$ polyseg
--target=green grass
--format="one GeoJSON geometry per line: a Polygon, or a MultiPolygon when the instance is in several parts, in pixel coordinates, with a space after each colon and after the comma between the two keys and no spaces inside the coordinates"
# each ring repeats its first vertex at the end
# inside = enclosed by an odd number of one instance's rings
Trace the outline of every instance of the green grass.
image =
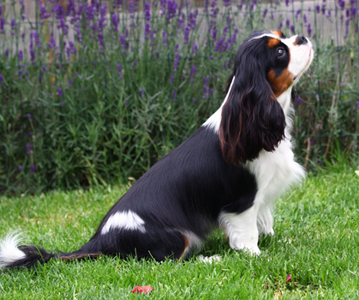
{"type": "MultiPolygon", "coordinates": [[[[160,263],[149,260],[132,260],[126,261],[111,257],[101,257],[97,260],[89,260],[66,263],[54,260],[47,264],[27,270],[0,271],[0,299],[136,299],[141,298],[164,299],[325,299],[359,299],[359,253],[358,249],[359,217],[359,178],[350,167],[341,166],[331,168],[309,176],[301,186],[296,188],[277,201],[275,217],[275,235],[271,237],[261,237],[259,246],[263,253],[257,258],[241,252],[231,250],[225,238],[219,231],[211,235],[200,254],[207,256],[217,254],[222,256],[222,261],[211,264],[201,263],[198,259],[198,253],[185,262],[171,261],[160,263]],[[150,285],[155,289],[149,295],[131,294],[132,289],[137,285],[150,285]],[[289,273],[292,278],[291,282],[285,283],[289,273]]],[[[92,191],[52,192],[38,196],[27,196],[16,198],[0,197],[0,236],[4,236],[10,230],[18,229],[26,233],[25,242],[42,246],[46,249],[53,250],[71,251],[75,250],[88,240],[95,231],[101,219],[115,201],[126,191],[127,187],[108,187],[92,191]]]]}

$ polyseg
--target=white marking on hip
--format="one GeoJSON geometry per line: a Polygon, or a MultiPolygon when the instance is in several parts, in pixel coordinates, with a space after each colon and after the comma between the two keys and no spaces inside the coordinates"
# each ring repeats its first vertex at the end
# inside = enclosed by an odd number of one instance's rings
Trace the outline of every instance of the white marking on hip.
{"type": "Polygon", "coordinates": [[[103,235],[107,233],[112,229],[119,228],[119,229],[132,230],[137,230],[141,232],[141,233],[145,233],[146,231],[144,226],[145,222],[135,213],[129,210],[130,211],[117,212],[109,217],[109,218],[106,223],[103,227],[101,231],[102,236],[103,235]]]}

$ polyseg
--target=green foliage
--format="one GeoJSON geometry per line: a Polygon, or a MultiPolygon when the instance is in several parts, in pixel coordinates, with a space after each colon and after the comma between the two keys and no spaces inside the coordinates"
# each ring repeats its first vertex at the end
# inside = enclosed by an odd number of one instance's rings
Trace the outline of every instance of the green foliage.
{"type": "MultiPolygon", "coordinates": [[[[285,195],[277,202],[274,227],[275,236],[260,237],[259,247],[263,253],[257,257],[230,249],[227,241],[222,233],[218,231],[211,235],[201,251],[183,262],[169,260],[160,264],[151,260],[122,260],[117,257],[101,257],[97,260],[76,261],[67,263],[55,260],[28,270],[0,271],[0,299],[134,299],[140,297],[160,299],[354,299],[359,297],[358,265],[359,261],[357,238],[359,231],[359,177],[345,164],[319,172],[316,176],[309,175],[303,184],[285,195]],[[146,296],[130,293],[136,285],[151,285],[155,290],[146,296]],[[206,256],[219,254],[223,259],[219,262],[208,264],[198,261],[199,254],[206,256]],[[291,281],[287,281],[288,275],[291,275],[291,281]]],[[[65,251],[75,251],[90,239],[104,215],[117,199],[126,191],[127,187],[109,186],[105,188],[66,192],[54,191],[36,196],[0,197],[0,237],[15,229],[25,231],[24,242],[41,246],[48,250],[65,251]]]]}
{"type": "Polygon", "coordinates": [[[345,8],[326,3],[326,16],[311,3],[295,2],[290,8],[287,2],[263,3],[256,1],[247,4],[229,5],[212,1],[209,6],[197,0],[198,8],[191,2],[160,1],[134,2],[118,5],[119,1],[110,1],[109,5],[96,1],[69,1],[68,6],[56,2],[36,3],[34,14],[27,16],[28,9],[20,2],[2,4],[0,38],[0,193],[18,194],[35,193],[54,188],[68,189],[100,185],[139,177],[162,156],[178,145],[199,127],[219,106],[224,97],[228,78],[232,71],[235,50],[254,29],[282,28],[287,35],[297,32],[308,34],[315,46],[316,54],[311,70],[298,83],[294,104],[297,112],[294,122],[294,135],[298,160],[310,169],[331,159],[333,141],[339,140],[340,149],[346,149],[358,157],[359,108],[358,95],[358,14],[354,10],[356,3],[351,3],[352,14],[347,15],[345,8]],[[334,39],[328,32],[336,32],[334,39]]]}

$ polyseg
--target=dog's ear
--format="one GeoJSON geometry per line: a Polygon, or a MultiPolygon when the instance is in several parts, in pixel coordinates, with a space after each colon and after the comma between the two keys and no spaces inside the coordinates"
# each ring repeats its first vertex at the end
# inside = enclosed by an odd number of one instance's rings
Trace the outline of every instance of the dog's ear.
{"type": "Polygon", "coordinates": [[[284,113],[280,105],[276,99],[267,78],[264,68],[259,61],[241,53],[240,58],[235,64],[233,81],[228,92],[228,98],[222,109],[221,123],[219,129],[219,137],[223,156],[226,162],[237,166],[258,157],[260,151],[263,149],[267,151],[274,151],[279,142],[284,138],[284,130],[286,125],[284,113]]]}

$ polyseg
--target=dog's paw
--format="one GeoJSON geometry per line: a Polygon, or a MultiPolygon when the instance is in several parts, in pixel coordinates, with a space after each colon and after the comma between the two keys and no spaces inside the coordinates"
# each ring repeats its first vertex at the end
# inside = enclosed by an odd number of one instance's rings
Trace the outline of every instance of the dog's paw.
{"type": "Polygon", "coordinates": [[[230,247],[235,250],[242,250],[242,251],[250,253],[250,254],[255,256],[260,254],[261,252],[256,243],[247,243],[239,242],[233,243],[234,242],[230,243],[230,247]]]}
{"type": "Polygon", "coordinates": [[[223,260],[221,259],[223,258],[219,255],[216,255],[208,257],[204,257],[203,255],[199,255],[198,258],[199,261],[206,263],[212,264],[212,262],[219,261],[223,260]]]}

